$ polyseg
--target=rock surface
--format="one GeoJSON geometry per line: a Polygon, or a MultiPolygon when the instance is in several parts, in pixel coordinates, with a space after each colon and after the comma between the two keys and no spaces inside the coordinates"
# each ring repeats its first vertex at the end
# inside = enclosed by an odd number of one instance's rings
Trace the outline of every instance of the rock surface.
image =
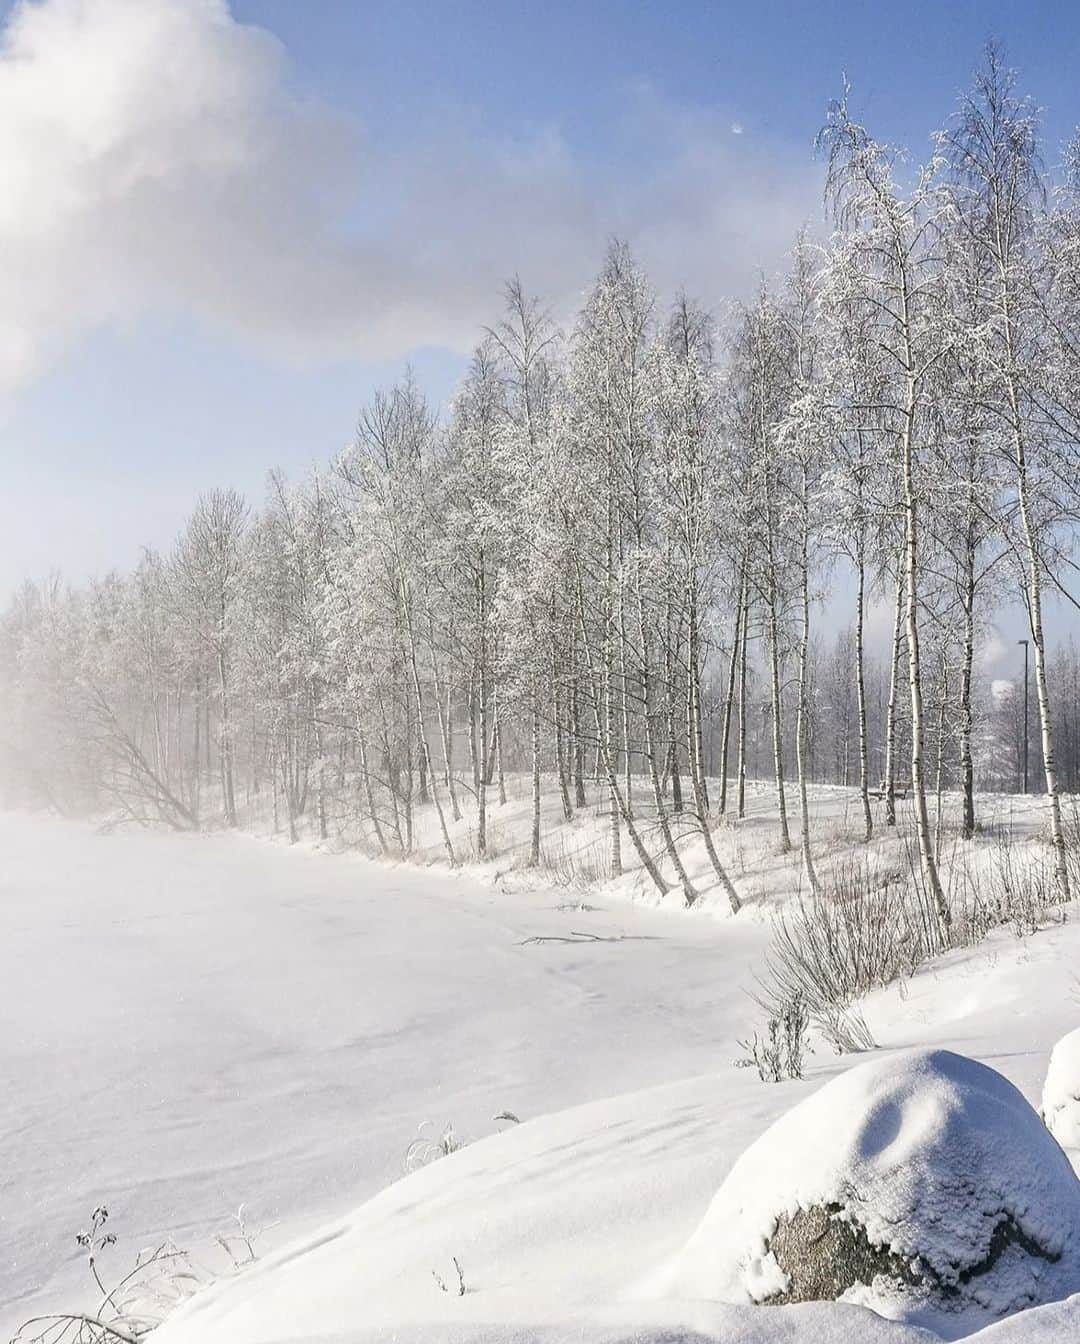
{"type": "Polygon", "coordinates": [[[1080,1292],[1080,1179],[1023,1095],[992,1069],[948,1051],[911,1051],[858,1065],[796,1106],[751,1145],[731,1170],[700,1226],[672,1268],[665,1289],[678,1295],[777,1305],[814,1300],[845,1300],[869,1305],[884,1315],[926,1325],[954,1336],[1018,1310],[1080,1292]]]}

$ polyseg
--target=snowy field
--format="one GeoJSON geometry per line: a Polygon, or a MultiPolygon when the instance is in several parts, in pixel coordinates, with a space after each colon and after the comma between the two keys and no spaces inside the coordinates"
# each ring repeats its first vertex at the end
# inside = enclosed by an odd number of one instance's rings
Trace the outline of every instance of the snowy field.
{"type": "Polygon", "coordinates": [[[566,891],[504,894],[489,885],[225,835],[193,837],[116,832],[47,819],[0,815],[4,920],[0,970],[5,990],[0,1127],[5,1137],[0,1214],[0,1339],[33,1307],[64,1305],[91,1286],[75,1238],[95,1204],[106,1202],[119,1243],[108,1252],[119,1272],[145,1243],[169,1232],[188,1245],[224,1228],[241,1202],[256,1225],[341,1213],[394,1180],[420,1123],[451,1124],[467,1140],[496,1132],[495,1114],[508,1109],[522,1118],[729,1066],[750,1007],[746,994],[767,928],[753,918],[734,924],[625,907],[560,910],[566,891]],[[603,942],[522,944],[534,936],[569,936],[579,929],[603,942]]]}
{"type": "MultiPolygon", "coordinates": [[[[566,891],[505,890],[478,877],[395,868],[234,835],[194,837],[115,832],[35,817],[0,816],[5,922],[0,961],[5,987],[2,1205],[0,1209],[0,1338],[34,1309],[85,1308],[95,1299],[75,1236],[96,1204],[107,1203],[118,1240],[99,1261],[106,1279],[125,1272],[140,1247],[170,1234],[184,1246],[205,1247],[242,1202],[259,1238],[260,1265],[199,1295],[160,1332],[161,1344],[266,1344],[270,1341],[672,1339],[860,1341],[902,1344],[929,1337],[851,1306],[736,1308],[658,1296],[665,1268],[687,1243],[732,1164],[772,1121],[853,1063],[818,1048],[802,1081],[767,1086],[734,1062],[759,1015],[750,998],[770,932],[765,898],[731,918],[716,901],[689,912],[629,902],[630,888],[591,896],[586,909],[566,891]],[[478,1142],[401,1180],[403,1158],[422,1121],[478,1142]],[[525,1123],[494,1120],[508,1110],[525,1123]]],[[[977,947],[953,953],[865,1002],[866,1018],[883,1050],[942,1045],[992,1064],[1037,1106],[1053,1042],[1080,1022],[1080,932],[1074,919],[1023,942],[1002,929],[977,947]]],[[[985,1333],[986,1344],[1080,1338],[1080,1303],[1028,1312],[985,1333]]]]}

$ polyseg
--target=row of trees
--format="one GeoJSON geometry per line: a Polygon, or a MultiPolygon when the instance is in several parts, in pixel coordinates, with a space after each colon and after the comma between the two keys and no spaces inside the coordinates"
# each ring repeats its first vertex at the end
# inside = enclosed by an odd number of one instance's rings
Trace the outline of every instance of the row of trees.
{"type": "Polygon", "coordinates": [[[359,830],[383,854],[411,852],[419,806],[435,819],[446,859],[458,862],[466,812],[471,854],[486,855],[492,797],[504,799],[508,773],[528,776],[532,798],[531,863],[543,861],[542,800],[550,793],[567,819],[600,796],[607,818],[609,872],[620,873],[628,845],[653,882],[696,899],[679,840],[693,829],[734,910],[740,898],[713,839],[715,814],[744,812],[747,777],[767,738],[781,848],[791,847],[793,810],[808,884],[817,886],[807,790],[813,776],[857,786],[864,834],[896,820],[896,796],[910,790],[924,882],[946,921],[929,797],[944,786],[961,791],[964,835],[974,834],[976,783],[1007,783],[992,727],[1003,713],[979,673],[981,632],[997,604],[1019,597],[1029,619],[1040,762],[1061,887],[1067,889],[1055,737],[1068,739],[1070,780],[1078,775],[1073,661],[1061,661],[1057,713],[1044,617],[1046,590],[1066,592],[1076,501],[1080,350],[1080,207],[1068,181],[1051,193],[1040,165],[1034,115],[994,50],[924,169],[910,171],[836,103],[819,138],[835,231],[825,245],[798,239],[788,275],[718,323],[684,295],[664,312],[626,246],[614,244],[575,323],[564,332],[515,280],[500,321],[485,333],[444,422],[408,378],[365,408],[351,449],[298,485],[273,476],[266,505],[254,514],[229,490],[204,496],[171,553],[82,588],[27,587],[0,626],[8,787],[16,795],[196,828],[212,817],[234,826],[259,805],[293,835],[306,815],[322,834],[359,830]],[[827,655],[814,624],[826,592],[830,614],[849,602],[851,623],[827,655]],[[890,611],[885,641],[868,636],[868,612],[890,611]]]}

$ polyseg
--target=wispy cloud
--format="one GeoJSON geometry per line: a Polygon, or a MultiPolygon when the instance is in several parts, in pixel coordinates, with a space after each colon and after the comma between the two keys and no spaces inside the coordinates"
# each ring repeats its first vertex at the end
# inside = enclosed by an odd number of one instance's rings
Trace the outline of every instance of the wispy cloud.
{"type": "Polygon", "coordinates": [[[286,51],[267,31],[235,22],[224,0],[41,0],[17,5],[5,25],[0,56],[0,389],[16,386],[87,329],[160,311],[182,311],[291,357],[398,355],[422,344],[466,348],[490,314],[502,279],[516,271],[558,306],[574,303],[612,233],[629,237],[661,283],[702,286],[710,299],[744,286],[757,267],[773,265],[816,200],[815,174],[802,152],[731,139],[727,117],[678,108],[628,89],[646,154],[635,164],[630,143],[613,163],[585,162],[554,128],[522,140],[496,141],[447,116],[438,129],[392,150],[340,112],[299,98],[289,86],[286,51]]]}

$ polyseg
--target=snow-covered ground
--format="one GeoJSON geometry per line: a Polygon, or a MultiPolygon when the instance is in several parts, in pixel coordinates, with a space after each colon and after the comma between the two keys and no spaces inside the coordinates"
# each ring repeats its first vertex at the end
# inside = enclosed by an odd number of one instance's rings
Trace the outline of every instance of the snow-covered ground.
{"type": "MultiPolygon", "coordinates": [[[[262,1344],[266,1341],[512,1340],[684,1339],[678,1328],[732,1344],[759,1341],[907,1344],[932,1337],[885,1321],[856,1306],[736,1307],[656,1298],[656,1274],[678,1257],[736,1159],[772,1121],[853,1061],[816,1057],[805,1081],[763,1086],[749,1070],[733,1069],[727,1045],[720,1045],[709,1073],[680,1083],[641,1091],[534,1121],[451,1156],[398,1183],[355,1212],[294,1243],[244,1277],[198,1297],[161,1332],[161,1344],[262,1344]],[[468,1292],[456,1298],[454,1255],[461,1265],[468,1292]],[[452,1289],[442,1293],[435,1274],[452,1289]]],[[[1006,932],[917,974],[905,989],[882,991],[871,1005],[873,1025],[887,1048],[946,1043],[980,1057],[1004,1074],[1037,1104],[1051,1044],[1080,1014],[1073,987],[1080,960],[1080,929],[1068,923],[1022,944],[1006,932]]],[[[1066,1306],[1041,1308],[986,1330],[986,1344],[1039,1344],[1080,1338],[1080,1298],[1066,1306]]],[[[722,961],[716,969],[720,997],[725,970],[722,961]]]]}
{"type": "MultiPolygon", "coordinates": [[[[660,865],[673,890],[662,899],[644,872],[624,827],[621,850],[623,877],[607,881],[609,846],[608,803],[604,789],[587,780],[588,805],[565,822],[555,777],[545,777],[541,809],[542,860],[553,881],[602,882],[607,898],[651,905],[662,901],[678,905],[681,897],[668,864],[660,865]]],[[[779,848],[776,794],[773,785],[750,779],[746,787],[746,815],[737,821],[733,815],[735,788],[731,781],[732,812],[716,822],[712,839],[743,901],[755,905],[787,899],[804,886],[793,800],[788,798],[789,824],[794,845],[785,855],[779,848]]],[[[862,809],[857,790],[818,783],[809,790],[814,861],[823,879],[844,863],[868,861],[877,868],[907,870],[907,848],[913,844],[912,803],[906,797],[897,802],[899,826],[893,830],[883,825],[883,803],[875,801],[876,831],[869,848],[856,841],[862,833],[862,809]]],[[[529,854],[532,816],[531,777],[508,775],[506,804],[489,803],[487,862],[474,862],[476,806],[467,795],[460,795],[461,816],[457,823],[446,817],[459,868],[482,881],[519,886],[534,886],[537,878],[525,868],[529,854]]],[[[976,849],[982,862],[991,858],[997,833],[1027,842],[1046,832],[1046,811],[1041,797],[996,794],[977,798],[977,818],[983,833],[976,849]]],[[[695,822],[685,816],[671,818],[682,861],[704,906],[717,906],[726,915],[729,902],[718,884],[695,822]]],[[[972,855],[957,837],[961,812],[959,795],[945,793],[939,819],[936,801],[931,804],[934,829],[941,823],[940,856],[946,874],[955,858],[971,860],[972,855]]],[[[447,871],[441,830],[434,807],[418,809],[414,818],[414,862],[447,871]]],[[[662,851],[643,781],[635,781],[635,809],[651,853],[662,851]]],[[[356,848],[377,854],[374,836],[359,828],[348,837],[356,848]]],[[[271,817],[253,812],[247,819],[248,830],[270,834],[271,817]]],[[[1080,830],[1079,800],[1065,799],[1065,817],[1080,830]]],[[[709,780],[710,797],[715,805],[720,795],[719,781],[709,780]]],[[[300,824],[313,834],[314,819],[308,816],[300,824]]]]}
{"type": "Polygon", "coordinates": [[[405,1152],[425,1119],[470,1139],[496,1132],[495,1114],[508,1109],[523,1118],[729,1066],[753,1007],[746,995],[768,930],[763,920],[672,915],[592,898],[596,910],[562,909],[567,891],[504,894],[494,885],[224,835],[193,837],[95,829],[42,817],[0,815],[1,985],[0,1090],[0,1339],[33,1307],[87,1303],[90,1283],[75,1237],[98,1202],[107,1204],[119,1243],[102,1255],[103,1271],[126,1269],[137,1248],[168,1232],[187,1244],[226,1226],[241,1201],[256,1225],[330,1215],[353,1207],[399,1176],[405,1152]],[[528,943],[535,936],[571,937],[578,930],[598,941],[528,943]]]}
{"type": "MultiPolygon", "coordinates": [[[[0,1248],[0,1339],[35,1307],[87,1306],[85,1259],[73,1240],[97,1202],[107,1203],[119,1242],[101,1255],[104,1277],[124,1272],[138,1248],[167,1234],[198,1247],[244,1202],[252,1223],[273,1224],[257,1267],[198,1296],[159,1333],[162,1344],[266,1344],[269,1340],[668,1339],[677,1327],[726,1341],[911,1341],[926,1337],[851,1306],[745,1308],[657,1299],[654,1282],[689,1239],[735,1160],[775,1118],[853,1062],[819,1050],[802,1081],[768,1086],[734,1063],[758,1014],[749,996],[769,937],[765,900],[730,918],[716,901],[690,912],[629,903],[630,886],[592,897],[582,910],[567,891],[503,890],[497,882],[374,864],[236,836],[101,835],[86,825],[1,816],[4,1010],[0,1248]],[[403,1155],[424,1119],[479,1142],[400,1180],[403,1155]],[[468,1291],[457,1297],[456,1255],[468,1291]],[[525,1123],[493,1120],[508,1109],[525,1123]]],[[[1080,928],[1068,922],[1022,942],[1005,931],[923,968],[909,983],[873,994],[864,1012],[882,1048],[941,1044],[990,1063],[1038,1106],[1052,1043],[1080,1022],[1080,928]]],[[[1080,1303],[1031,1311],[986,1333],[986,1344],[1080,1338],[1080,1303]]]]}

